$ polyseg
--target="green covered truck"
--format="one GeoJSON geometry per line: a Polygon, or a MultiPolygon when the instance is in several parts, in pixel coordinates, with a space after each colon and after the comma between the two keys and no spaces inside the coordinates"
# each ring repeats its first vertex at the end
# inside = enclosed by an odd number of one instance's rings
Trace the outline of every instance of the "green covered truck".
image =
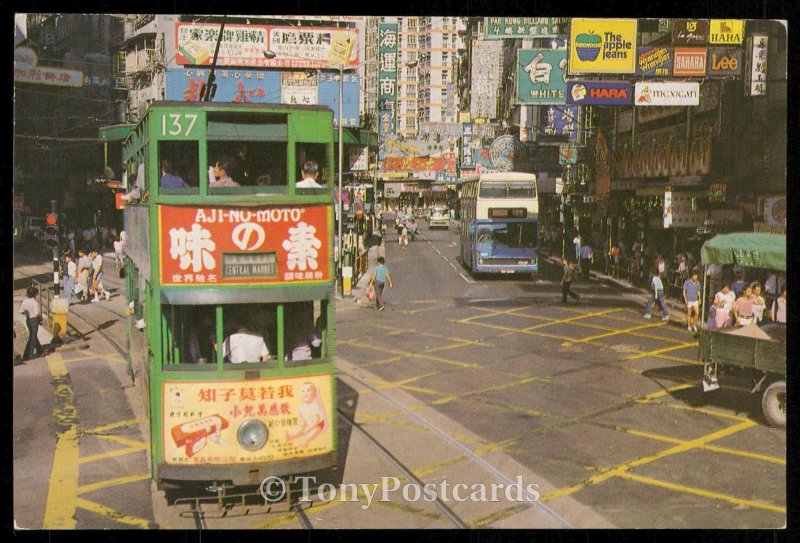
{"type": "MultiPolygon", "coordinates": [[[[752,387],[751,393],[761,392],[762,396],[762,410],[767,421],[774,426],[785,427],[786,421],[786,324],[771,323],[766,317],[765,311],[764,325],[753,323],[747,326],[734,328],[703,329],[699,341],[699,356],[704,365],[703,387],[706,392],[718,389],[722,380],[741,378],[749,380],[752,387]]],[[[714,264],[737,264],[741,266],[786,272],[786,236],[779,234],[751,233],[733,233],[719,235],[707,241],[701,249],[701,262],[704,267],[714,264]]],[[[708,304],[704,298],[702,319],[705,323],[705,310],[708,304]]],[[[707,281],[707,273],[702,275],[707,281]]]]}

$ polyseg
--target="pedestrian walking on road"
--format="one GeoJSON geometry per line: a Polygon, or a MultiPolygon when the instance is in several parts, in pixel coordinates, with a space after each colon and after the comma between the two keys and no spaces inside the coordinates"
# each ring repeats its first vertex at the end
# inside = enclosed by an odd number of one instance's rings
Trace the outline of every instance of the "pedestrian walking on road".
{"type": "Polygon", "coordinates": [[[580,301],[580,296],[571,290],[571,285],[575,278],[575,263],[568,263],[567,258],[562,258],[562,264],[564,272],[561,280],[562,292],[562,298],[561,303],[567,303],[567,297],[568,295],[576,299],[576,303],[580,301]]]}
{"type": "Polygon", "coordinates": [[[376,306],[379,311],[383,311],[385,307],[385,303],[383,299],[383,291],[386,283],[388,283],[389,287],[393,289],[393,284],[391,279],[389,270],[385,265],[385,258],[381,256],[377,258],[378,263],[368,284],[368,285],[374,285],[376,306]]]}
{"type": "Polygon", "coordinates": [[[36,298],[38,294],[38,289],[31,286],[26,291],[26,297],[22,302],[17,313],[23,314],[26,319],[26,323],[29,333],[29,337],[23,354],[22,361],[26,361],[33,357],[37,357],[42,355],[44,350],[38,339],[38,330],[41,315],[40,306],[36,298]]]}
{"type": "Polygon", "coordinates": [[[660,305],[663,313],[662,320],[669,320],[669,312],[664,299],[664,287],[657,268],[654,268],[652,272],[651,286],[653,293],[652,297],[648,297],[645,308],[645,313],[642,318],[650,319],[652,306],[657,300],[660,305]]]}
{"type": "Polygon", "coordinates": [[[78,281],[78,285],[80,285],[80,290],[76,289],[76,295],[80,294],[81,301],[86,301],[89,299],[90,289],[91,261],[84,250],[82,249],[78,251],[79,257],[77,265],[78,281]]]}

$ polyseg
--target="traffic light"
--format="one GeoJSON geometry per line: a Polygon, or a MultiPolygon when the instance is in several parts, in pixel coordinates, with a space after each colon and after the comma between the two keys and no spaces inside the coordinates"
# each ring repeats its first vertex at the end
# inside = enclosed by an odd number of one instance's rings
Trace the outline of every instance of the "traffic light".
{"type": "Polygon", "coordinates": [[[58,247],[59,230],[58,217],[56,213],[50,213],[45,216],[45,222],[43,238],[47,248],[53,249],[58,247]]]}

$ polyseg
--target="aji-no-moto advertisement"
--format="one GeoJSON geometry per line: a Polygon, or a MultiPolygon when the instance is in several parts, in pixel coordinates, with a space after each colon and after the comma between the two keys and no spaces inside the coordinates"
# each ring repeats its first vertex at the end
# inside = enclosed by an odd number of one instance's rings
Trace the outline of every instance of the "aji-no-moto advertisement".
{"type": "Polygon", "coordinates": [[[201,286],[216,285],[326,282],[330,279],[329,262],[330,251],[329,220],[330,208],[326,206],[248,207],[205,207],[159,206],[159,267],[161,284],[167,286],[201,286]]]}
{"type": "Polygon", "coordinates": [[[163,422],[162,435],[164,463],[176,465],[248,463],[253,462],[266,462],[320,455],[331,451],[333,446],[332,417],[332,384],[330,375],[307,375],[298,377],[256,382],[251,380],[231,381],[168,381],[163,384],[163,422]],[[239,444],[237,435],[244,424],[254,420],[261,421],[267,428],[267,438],[264,446],[256,450],[247,450],[239,444]]]}

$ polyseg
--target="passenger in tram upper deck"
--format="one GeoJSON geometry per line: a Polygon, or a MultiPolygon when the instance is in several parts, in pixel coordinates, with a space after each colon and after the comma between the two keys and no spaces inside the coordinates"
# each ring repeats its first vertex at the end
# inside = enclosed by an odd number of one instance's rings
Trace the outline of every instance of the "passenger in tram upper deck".
{"type": "Polygon", "coordinates": [[[303,178],[295,184],[296,188],[321,188],[324,186],[317,182],[319,174],[319,167],[317,162],[313,160],[307,160],[303,165],[302,172],[303,178]]]}
{"type": "Polygon", "coordinates": [[[215,180],[209,180],[209,187],[213,188],[222,187],[237,187],[241,186],[228,175],[232,171],[233,163],[230,157],[222,154],[211,169],[215,180]]]}
{"type": "Polygon", "coordinates": [[[171,164],[168,159],[163,159],[161,162],[161,169],[162,175],[160,179],[159,186],[162,188],[183,188],[188,186],[184,179],[173,173],[171,164]]]}

